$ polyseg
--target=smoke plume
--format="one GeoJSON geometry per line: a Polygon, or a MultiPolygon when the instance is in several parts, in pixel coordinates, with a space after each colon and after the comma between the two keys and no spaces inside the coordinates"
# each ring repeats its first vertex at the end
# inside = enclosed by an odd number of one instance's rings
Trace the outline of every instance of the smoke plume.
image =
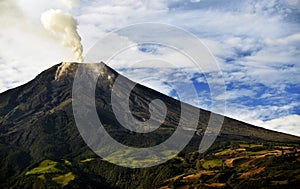
{"type": "Polygon", "coordinates": [[[71,14],[63,12],[64,11],[58,10],[48,10],[42,14],[41,19],[43,25],[45,29],[46,29],[61,40],[62,40],[62,44],[65,46],[70,47],[75,54],[76,61],[81,62],[83,61],[82,53],[83,49],[81,42],[81,39],[77,31],[77,23],[75,19],[73,18],[71,14]]]}

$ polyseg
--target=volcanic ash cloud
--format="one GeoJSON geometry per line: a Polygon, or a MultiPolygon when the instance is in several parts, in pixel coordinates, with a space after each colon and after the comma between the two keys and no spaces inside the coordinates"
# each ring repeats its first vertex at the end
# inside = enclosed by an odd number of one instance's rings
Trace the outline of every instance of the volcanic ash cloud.
{"type": "Polygon", "coordinates": [[[58,10],[48,10],[42,14],[41,19],[44,28],[51,32],[51,33],[57,37],[62,41],[62,45],[69,47],[70,47],[75,54],[76,61],[81,62],[83,61],[82,52],[83,52],[83,48],[81,42],[81,38],[78,33],[77,30],[77,23],[75,19],[73,18],[71,14],[63,12],[64,11],[58,10]]]}

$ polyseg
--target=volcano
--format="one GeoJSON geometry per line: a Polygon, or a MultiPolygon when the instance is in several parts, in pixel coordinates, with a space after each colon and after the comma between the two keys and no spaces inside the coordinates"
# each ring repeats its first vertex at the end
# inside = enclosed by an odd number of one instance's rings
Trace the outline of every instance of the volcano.
{"type": "MultiPolygon", "coordinates": [[[[200,115],[194,135],[189,144],[174,158],[163,164],[147,168],[133,169],[117,166],[106,161],[93,152],[83,139],[76,126],[72,104],[72,90],[74,78],[79,65],[78,63],[61,63],[39,74],[36,78],[24,85],[0,94],[0,188],[122,188],[172,188],[187,186],[212,188],[219,187],[228,188],[250,186],[247,180],[253,184],[262,183],[262,187],[271,185],[296,186],[300,180],[298,148],[300,144],[300,138],[298,137],[265,129],[225,117],[221,131],[214,145],[202,154],[196,152],[206,130],[211,112],[188,105],[186,106],[189,112],[199,111],[200,115]],[[278,168],[277,172],[272,175],[267,172],[270,168],[278,168]],[[289,162],[289,166],[285,168],[286,172],[280,170],[284,162],[289,162]],[[223,163],[219,167],[218,162],[223,163]]],[[[99,118],[107,131],[115,140],[126,145],[143,148],[160,144],[174,133],[180,121],[181,107],[181,102],[156,91],[136,83],[119,74],[104,63],[100,63],[102,66],[100,71],[102,76],[98,78],[95,93],[95,100],[96,108],[99,118]],[[129,105],[132,115],[138,120],[143,121],[148,120],[151,115],[149,108],[150,102],[156,99],[163,101],[167,108],[167,116],[159,128],[150,133],[137,133],[124,128],[119,122],[114,113],[111,101],[112,88],[116,79],[123,77],[123,86],[135,84],[129,98],[129,105]]],[[[189,120],[188,116],[184,120],[189,120]]]]}

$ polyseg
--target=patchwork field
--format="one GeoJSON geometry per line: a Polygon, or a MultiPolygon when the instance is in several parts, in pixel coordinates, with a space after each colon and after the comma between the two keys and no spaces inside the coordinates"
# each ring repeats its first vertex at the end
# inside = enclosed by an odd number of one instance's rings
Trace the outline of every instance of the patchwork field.
{"type": "Polygon", "coordinates": [[[280,188],[290,186],[291,183],[300,183],[300,153],[296,146],[281,146],[267,147],[263,145],[255,144],[242,144],[235,148],[227,148],[216,152],[204,158],[196,160],[196,166],[189,170],[190,173],[180,175],[167,180],[161,184],[160,189],[168,189],[175,188],[179,189],[186,188],[255,188],[263,187],[267,188],[271,187],[280,188]]]}

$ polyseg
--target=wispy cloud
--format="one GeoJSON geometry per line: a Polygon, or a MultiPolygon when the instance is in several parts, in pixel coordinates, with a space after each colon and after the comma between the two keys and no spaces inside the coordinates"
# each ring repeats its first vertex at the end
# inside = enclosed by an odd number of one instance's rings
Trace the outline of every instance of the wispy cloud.
{"type": "Polygon", "coordinates": [[[293,114],[291,115],[285,116],[277,118],[267,121],[256,120],[252,121],[253,124],[265,127],[265,128],[281,132],[288,133],[294,135],[300,136],[300,116],[297,114],[293,114]]]}

